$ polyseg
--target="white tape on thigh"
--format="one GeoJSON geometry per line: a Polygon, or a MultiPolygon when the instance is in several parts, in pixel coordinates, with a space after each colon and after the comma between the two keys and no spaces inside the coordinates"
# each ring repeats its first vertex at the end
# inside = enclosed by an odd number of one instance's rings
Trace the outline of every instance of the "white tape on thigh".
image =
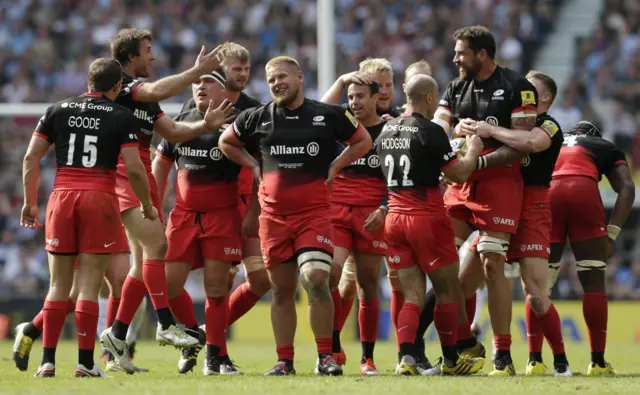
{"type": "Polygon", "coordinates": [[[243,259],[242,262],[245,268],[245,272],[248,274],[257,271],[266,269],[265,268],[264,263],[262,258],[258,256],[250,256],[243,259]]]}
{"type": "Polygon", "coordinates": [[[320,270],[330,272],[332,259],[330,255],[324,252],[318,251],[309,251],[303,253],[299,255],[298,260],[298,266],[301,274],[307,273],[313,270],[320,270]]]}
{"type": "Polygon", "coordinates": [[[499,238],[488,236],[481,236],[478,243],[477,247],[478,253],[495,253],[506,257],[507,252],[508,250],[509,242],[505,240],[499,238]]]}
{"type": "Polygon", "coordinates": [[[549,295],[550,295],[553,288],[556,283],[559,276],[560,264],[558,263],[549,263],[548,270],[548,282],[547,287],[549,295]]]}
{"type": "Polygon", "coordinates": [[[512,262],[511,264],[505,263],[504,268],[504,273],[506,278],[512,279],[519,278],[520,276],[520,266],[518,262],[512,262]]]}
{"type": "Polygon", "coordinates": [[[355,281],[356,279],[356,263],[351,259],[347,259],[342,270],[342,274],[341,277],[349,281],[355,281]]]}
{"type": "Polygon", "coordinates": [[[231,274],[229,275],[235,276],[239,271],[239,265],[235,265],[231,267],[229,273],[231,274]]]}
{"type": "Polygon", "coordinates": [[[606,263],[601,261],[593,260],[581,260],[583,261],[578,261],[576,262],[577,270],[578,272],[582,271],[595,270],[606,270],[606,263]]]}

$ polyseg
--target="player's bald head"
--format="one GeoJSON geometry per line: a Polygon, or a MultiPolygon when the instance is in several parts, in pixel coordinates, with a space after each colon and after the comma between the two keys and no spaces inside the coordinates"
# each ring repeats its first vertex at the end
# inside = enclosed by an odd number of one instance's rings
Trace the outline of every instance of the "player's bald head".
{"type": "Polygon", "coordinates": [[[405,93],[408,101],[418,100],[423,99],[430,95],[437,96],[437,82],[430,76],[423,74],[416,74],[410,78],[406,83],[405,89],[405,93]]]}

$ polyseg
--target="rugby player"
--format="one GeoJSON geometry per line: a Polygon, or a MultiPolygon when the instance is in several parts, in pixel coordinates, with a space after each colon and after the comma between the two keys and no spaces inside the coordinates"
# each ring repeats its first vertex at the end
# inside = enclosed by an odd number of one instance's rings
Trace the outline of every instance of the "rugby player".
{"type": "MultiPolygon", "coordinates": [[[[238,207],[237,178],[241,167],[227,159],[218,148],[218,140],[222,132],[222,127],[218,132],[207,134],[185,142],[173,144],[163,140],[158,147],[153,164],[153,174],[159,186],[160,201],[163,195],[172,164],[176,164],[178,175],[175,207],[171,212],[167,229],[168,250],[166,255],[167,265],[167,286],[171,301],[185,292],[184,286],[191,270],[204,267],[204,283],[207,299],[205,308],[206,328],[207,362],[204,369],[204,375],[227,375],[240,373],[230,361],[226,348],[226,331],[228,319],[228,285],[232,263],[241,261],[241,222],[238,207]]],[[[233,104],[224,98],[226,79],[223,69],[220,68],[200,77],[200,81],[193,85],[193,95],[196,99],[196,107],[178,116],[177,121],[201,121],[209,106],[218,106],[225,101],[226,123],[233,121],[233,104]]],[[[173,310],[180,323],[185,325],[197,337],[199,331],[192,303],[173,310]]],[[[186,373],[184,364],[197,359],[198,346],[190,348],[195,350],[195,359],[182,358],[179,364],[179,372],[186,373]]]]}
{"type": "Polygon", "coordinates": [[[626,221],[632,208],[635,197],[635,187],[628,164],[623,153],[610,142],[603,139],[600,131],[592,122],[582,121],[575,124],[565,135],[564,142],[554,169],[549,192],[552,217],[550,269],[551,273],[550,290],[557,280],[560,262],[567,237],[577,262],[577,274],[583,289],[583,314],[589,334],[591,358],[587,371],[587,376],[614,375],[614,370],[604,357],[606,345],[608,303],[605,282],[606,263],[612,253],[614,243],[626,221]],[[607,177],[614,191],[618,194],[610,220],[607,225],[598,186],[603,174],[607,177]]]}
{"type": "Polygon", "coordinates": [[[122,230],[115,189],[115,169],[120,155],[144,219],[154,221],[158,214],[151,201],[150,188],[137,148],[137,129],[133,114],[124,107],[113,102],[122,87],[122,68],[116,60],[100,58],[91,63],[88,74],[88,93],[66,99],[49,107],[37,126],[24,159],[23,175],[25,203],[21,215],[21,226],[39,228],[36,197],[40,160],[54,144],[57,166],[54,188],[47,205],[45,234],[51,270],[51,284],[43,309],[43,359],[34,377],[55,377],[55,360],[57,343],[67,314],[76,258],[80,259],[77,282],[78,298],[75,306],[79,351],[75,377],[107,377],[95,363],[93,358],[98,320],[98,295],[110,254],[119,250],[112,241],[122,230]]]}
{"type": "MultiPolygon", "coordinates": [[[[333,229],[334,254],[330,279],[330,287],[334,304],[334,323],[332,349],[334,356],[340,365],[347,361],[340,344],[340,333],[346,319],[342,309],[344,303],[338,285],[342,277],[346,277],[349,283],[352,276],[358,283],[358,288],[361,293],[358,317],[362,353],[360,370],[363,375],[378,375],[373,359],[373,353],[377,336],[379,312],[378,287],[381,263],[386,253],[386,244],[384,240],[384,220],[387,210],[385,203],[387,194],[386,188],[380,169],[380,163],[374,147],[368,154],[343,169],[336,177],[332,186],[331,197],[331,217],[333,229]],[[350,270],[345,273],[342,266],[349,255],[353,255],[360,270],[350,270]]],[[[353,83],[347,89],[348,109],[367,130],[373,141],[377,138],[385,124],[376,113],[376,105],[379,95],[377,82],[373,81],[365,85],[353,83]]],[[[342,144],[337,145],[337,157],[346,147],[342,144]]],[[[351,297],[348,311],[354,298],[351,297]]]]}
{"type": "Polygon", "coordinates": [[[295,296],[299,270],[301,283],[309,295],[309,316],[319,352],[315,374],[341,375],[342,371],[332,356],[333,305],[328,283],[333,251],[331,220],[325,214],[329,208],[330,185],[338,172],[350,163],[365,155],[371,148],[371,138],[364,128],[343,107],[329,105],[305,98],[302,90],[303,76],[297,61],[289,57],[276,57],[266,64],[267,81],[274,101],[267,105],[244,111],[222,136],[219,145],[225,155],[235,162],[252,169],[254,176],[261,181],[260,190],[261,208],[259,232],[265,263],[274,292],[272,306],[272,320],[277,346],[278,364],[265,375],[286,375],[295,373],[293,362],[294,352],[293,342],[296,328],[295,296]],[[333,161],[336,141],[345,141],[350,145],[333,161]],[[259,163],[243,148],[246,143],[255,147],[260,151],[259,163]]]}
{"type": "MultiPolygon", "coordinates": [[[[138,129],[139,151],[148,175],[154,205],[161,211],[156,184],[151,172],[150,143],[154,131],[169,141],[178,142],[190,140],[212,130],[216,130],[224,123],[226,116],[222,108],[208,109],[203,121],[194,122],[176,122],[165,116],[157,102],[178,94],[202,75],[219,67],[219,47],[208,53],[202,48],[194,67],[182,73],[164,78],[152,83],[146,83],[137,79],[149,77],[151,64],[155,59],[151,46],[151,32],[133,28],[121,30],[111,41],[111,55],[123,65],[124,74],[122,91],[115,101],[128,108],[135,116],[138,129]]],[[[167,244],[162,221],[143,222],[136,210],[131,191],[120,162],[116,176],[116,187],[122,219],[127,231],[133,253],[133,265],[124,283],[121,301],[113,326],[104,331],[100,336],[101,342],[113,354],[117,363],[128,373],[134,373],[135,367],[129,359],[125,341],[128,328],[147,290],[159,320],[155,338],[162,344],[169,344],[182,348],[198,344],[198,339],[186,333],[182,326],[177,325],[169,307],[164,260],[167,244]]],[[[127,240],[123,238],[115,241],[120,250],[126,249],[127,240]]]]}
{"type": "MultiPolygon", "coordinates": [[[[488,301],[497,352],[493,370],[490,375],[515,375],[510,353],[511,341],[510,329],[511,313],[511,297],[508,281],[504,274],[505,259],[511,235],[516,233],[522,204],[523,183],[519,168],[519,159],[525,155],[494,139],[483,139],[485,149],[477,162],[477,169],[466,183],[451,185],[445,193],[444,200],[457,237],[457,244],[461,245],[471,233],[473,227],[479,229],[479,238],[477,248],[478,254],[466,254],[463,271],[483,268],[488,290],[488,301]]],[[[537,99],[535,88],[522,76],[510,69],[500,66],[495,62],[496,44],[494,36],[487,28],[480,26],[459,28],[452,37],[456,40],[454,61],[460,72],[460,78],[451,83],[444,94],[434,118],[448,133],[452,125],[456,125],[456,134],[462,127],[472,127],[476,121],[484,120],[499,126],[529,131],[535,127],[537,99]]],[[[475,308],[475,291],[478,287],[478,283],[462,285],[474,289],[473,297],[467,304],[468,322],[461,322],[459,337],[460,345],[469,356],[485,356],[484,347],[475,340],[470,330],[470,324],[475,308]]]]}
{"type": "Polygon", "coordinates": [[[462,292],[458,278],[458,260],[452,226],[446,214],[439,186],[439,178],[441,170],[451,179],[462,183],[471,175],[476,165],[476,160],[483,146],[479,138],[472,136],[468,139],[468,149],[464,158],[457,158],[440,126],[430,121],[437,106],[438,90],[437,83],[430,76],[416,75],[407,82],[405,89],[407,100],[406,116],[389,121],[376,141],[377,150],[389,192],[389,213],[385,223],[385,237],[388,248],[388,264],[397,271],[405,299],[398,320],[397,342],[400,350],[401,358],[395,371],[396,375],[419,375],[415,360],[417,352],[415,339],[426,290],[426,274],[431,278],[437,297],[435,320],[444,356],[442,372],[448,375],[463,375],[475,373],[485,364],[482,358],[459,357],[457,347],[458,314],[465,315],[464,311],[458,312],[457,304],[461,304],[462,292]]]}
{"type": "MultiPolygon", "coordinates": [[[[547,114],[557,93],[557,85],[551,77],[536,71],[530,71],[525,78],[536,88],[539,102],[536,126],[532,131],[512,130],[490,124],[484,121],[476,122],[475,135],[484,138],[493,138],[519,151],[530,153],[522,159],[520,168],[524,183],[524,196],[518,229],[511,242],[507,256],[507,261],[519,268],[523,287],[526,297],[526,323],[530,356],[525,373],[527,375],[544,375],[546,370],[542,360],[543,335],[549,340],[554,356],[554,368],[556,376],[572,376],[565,353],[560,318],[553,304],[547,295],[551,223],[551,212],[549,200],[549,188],[554,167],[563,143],[562,132],[556,120],[547,114]]],[[[465,129],[462,134],[472,133],[465,129]]],[[[477,273],[478,278],[482,278],[482,273],[477,273]]]]}

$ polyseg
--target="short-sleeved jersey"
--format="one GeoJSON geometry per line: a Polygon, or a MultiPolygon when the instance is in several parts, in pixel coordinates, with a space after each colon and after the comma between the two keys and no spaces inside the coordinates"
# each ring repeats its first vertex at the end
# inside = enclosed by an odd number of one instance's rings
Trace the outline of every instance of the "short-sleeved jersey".
{"type": "Polygon", "coordinates": [[[447,136],[442,127],[418,114],[414,114],[410,116],[403,116],[389,121],[384,127],[376,142],[377,150],[389,194],[388,208],[391,212],[395,212],[420,215],[431,214],[445,214],[444,203],[439,187],[439,179],[441,171],[452,165],[458,160],[457,155],[453,152],[447,136]]]}
{"type": "MultiPolygon", "coordinates": [[[[380,205],[387,196],[387,190],[383,175],[380,166],[380,161],[376,149],[376,144],[374,143],[372,148],[366,155],[352,163],[339,172],[335,178],[332,186],[331,197],[331,202],[362,206],[380,205]]],[[[375,143],[386,122],[380,122],[379,124],[366,128],[372,139],[375,143]]],[[[342,153],[347,145],[339,141],[337,145],[336,157],[342,153]]]]}
{"type": "Polygon", "coordinates": [[[49,107],[35,129],[34,134],[45,139],[55,146],[57,168],[54,184],[54,190],[72,189],[77,190],[94,190],[115,193],[115,171],[121,147],[138,146],[135,119],[129,111],[101,94],[85,93],[84,95],[68,98],[49,107]]]}
{"type": "MultiPolygon", "coordinates": [[[[456,125],[461,119],[469,118],[479,121],[485,121],[493,125],[511,128],[511,118],[523,117],[526,111],[535,111],[537,107],[537,93],[533,85],[517,72],[498,65],[492,75],[487,79],[481,82],[461,80],[457,79],[450,83],[440,100],[438,109],[450,115],[452,119],[452,126],[456,125]]],[[[518,163],[514,162],[511,166],[503,167],[498,167],[479,170],[474,172],[471,179],[489,178],[493,176],[514,173],[518,171],[518,163]]],[[[483,139],[485,150],[480,154],[484,155],[498,149],[502,144],[494,138],[483,139]]]]}
{"type": "MultiPolygon", "coordinates": [[[[175,163],[177,171],[176,198],[175,206],[185,210],[204,212],[237,205],[238,197],[238,190],[237,181],[241,166],[229,160],[218,147],[218,141],[227,124],[216,132],[204,134],[197,138],[182,143],[171,143],[163,139],[158,146],[156,153],[160,158],[175,163]]],[[[181,114],[174,120],[179,121],[195,122],[202,120],[205,116],[194,108],[187,112],[181,114]]]]}
{"type": "Polygon", "coordinates": [[[601,181],[602,175],[609,176],[612,170],[617,166],[621,165],[628,166],[624,153],[617,148],[613,143],[599,137],[584,135],[565,135],[563,144],[553,172],[553,179],[569,176],[583,176],[591,178],[597,182],[601,181]]]}
{"type": "Polygon", "coordinates": [[[522,159],[520,165],[524,183],[525,186],[549,186],[558,156],[564,140],[562,131],[557,121],[546,113],[542,113],[537,116],[536,127],[539,128],[551,138],[551,145],[544,151],[532,153],[522,159]]]}
{"type": "Polygon", "coordinates": [[[283,215],[293,214],[318,209],[327,209],[329,202],[330,188],[324,184],[331,163],[335,156],[337,141],[351,142],[363,129],[351,114],[340,106],[326,104],[306,98],[301,106],[291,111],[272,103],[244,111],[235,120],[232,127],[233,134],[242,142],[258,149],[263,179],[259,192],[263,210],[274,214],[283,215]]]}
{"type": "MultiPolygon", "coordinates": [[[[253,191],[253,174],[249,168],[242,168],[238,179],[239,195],[251,195],[253,191]]],[[[235,112],[236,116],[243,111],[247,109],[257,107],[262,104],[257,100],[243,92],[241,92],[238,99],[234,105],[235,112]]],[[[191,97],[182,107],[181,113],[186,112],[196,107],[195,100],[191,97]]]]}
{"type": "Polygon", "coordinates": [[[142,161],[149,173],[151,170],[151,161],[150,152],[151,140],[153,136],[154,123],[164,115],[158,103],[136,101],[136,92],[145,82],[135,79],[125,73],[123,75],[121,91],[116,99],[117,103],[129,109],[133,114],[136,120],[140,154],[142,161]]]}

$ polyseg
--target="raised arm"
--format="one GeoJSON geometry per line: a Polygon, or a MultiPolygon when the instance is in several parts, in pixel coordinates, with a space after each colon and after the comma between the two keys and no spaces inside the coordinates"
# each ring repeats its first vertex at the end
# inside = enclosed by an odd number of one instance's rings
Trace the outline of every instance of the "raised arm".
{"type": "Polygon", "coordinates": [[[230,101],[226,100],[217,108],[213,109],[213,103],[211,100],[203,120],[195,122],[177,122],[165,116],[157,119],[154,124],[154,130],[162,137],[168,141],[174,143],[182,142],[191,140],[209,131],[218,130],[223,124],[231,122],[234,117],[234,109],[233,105],[230,101]]]}

